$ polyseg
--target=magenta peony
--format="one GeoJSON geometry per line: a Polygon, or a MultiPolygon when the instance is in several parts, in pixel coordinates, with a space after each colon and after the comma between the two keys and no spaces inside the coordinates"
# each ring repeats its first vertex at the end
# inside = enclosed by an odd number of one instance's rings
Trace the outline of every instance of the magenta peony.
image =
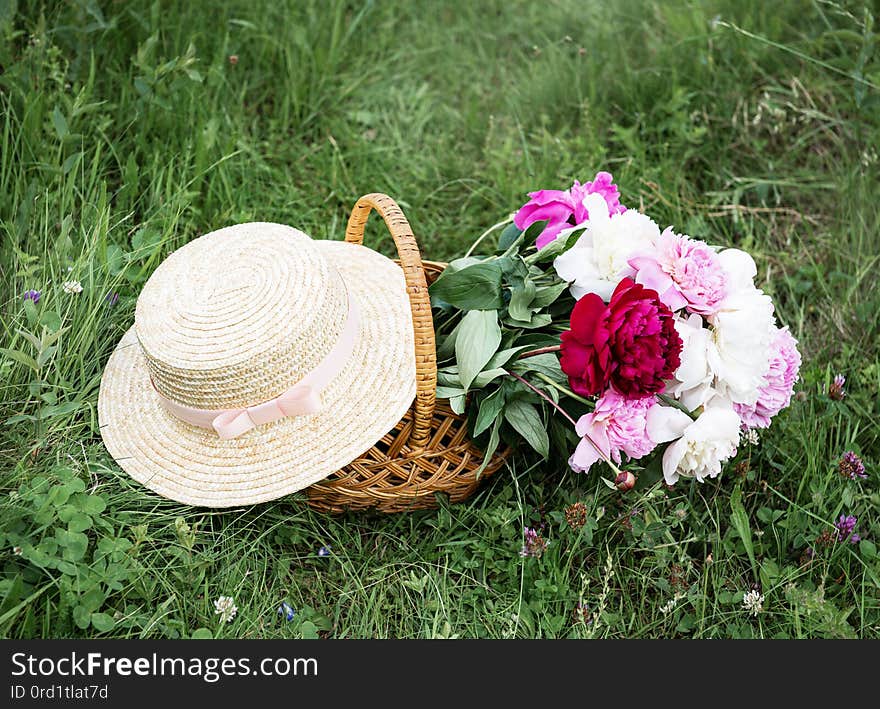
{"type": "Polygon", "coordinates": [[[569,190],[541,190],[529,193],[530,200],[514,215],[514,222],[517,227],[524,230],[533,223],[547,220],[548,224],[536,240],[536,245],[539,249],[554,240],[563,229],[587,221],[589,214],[582,200],[589,194],[596,193],[602,195],[608,206],[609,214],[622,213],[626,208],[619,203],[619,192],[610,173],[598,172],[594,179],[581,185],[577,180],[569,190]]]}
{"type": "Polygon", "coordinates": [[[704,242],[676,234],[670,226],[661,235],[654,250],[639,254],[629,259],[629,265],[636,269],[636,282],[657,291],[662,301],[673,311],[686,307],[691,311],[703,315],[710,315],[716,312],[720,303],[727,294],[727,275],[716,253],[704,242]]]}
{"type": "Polygon", "coordinates": [[[571,315],[571,329],[561,334],[561,366],[575,392],[585,396],[597,395],[610,385],[627,398],[638,398],[661,392],[680,364],[682,341],[675,328],[672,311],[660,301],[657,293],[624,277],[615,289],[607,306],[598,295],[591,293],[577,301],[571,315]]]}
{"type": "Polygon", "coordinates": [[[776,335],[771,345],[769,372],[765,376],[767,384],[758,388],[758,401],[753,405],[738,404],[733,405],[743,424],[751,428],[767,428],[770,424],[770,419],[790,404],[794,385],[798,379],[801,357],[797,348],[797,342],[786,328],[776,328],[776,335]]]}
{"type": "Polygon", "coordinates": [[[568,462],[575,472],[587,472],[593,463],[609,458],[620,465],[622,452],[632,459],[638,459],[651,452],[656,445],[646,433],[647,411],[656,404],[654,397],[649,396],[637,399],[627,399],[613,389],[608,389],[597,402],[593,412],[580,417],[576,425],[576,431],[582,439],[568,462]]]}

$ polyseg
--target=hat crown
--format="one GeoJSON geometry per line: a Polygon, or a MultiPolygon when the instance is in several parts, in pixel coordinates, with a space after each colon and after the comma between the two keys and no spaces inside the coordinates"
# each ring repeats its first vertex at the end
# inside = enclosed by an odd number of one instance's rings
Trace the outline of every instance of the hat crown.
{"type": "Polygon", "coordinates": [[[347,317],[349,296],[341,276],[305,233],[284,225],[258,222],[234,225],[199,237],[171,254],[150,277],[137,301],[134,327],[156,389],[169,400],[191,407],[217,410],[251,406],[274,397],[293,386],[321,362],[337,340],[347,317]]]}

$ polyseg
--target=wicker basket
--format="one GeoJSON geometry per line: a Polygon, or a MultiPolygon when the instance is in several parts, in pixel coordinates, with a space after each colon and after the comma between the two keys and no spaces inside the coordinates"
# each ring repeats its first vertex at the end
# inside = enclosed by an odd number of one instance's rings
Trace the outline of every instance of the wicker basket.
{"type": "MultiPolygon", "coordinates": [[[[483,452],[468,439],[465,419],[451,410],[446,401],[435,401],[437,374],[434,329],[427,287],[443,270],[444,264],[422,261],[417,244],[407,219],[393,199],[384,194],[369,194],[358,200],[350,216],[346,232],[346,242],[362,244],[366,220],[373,208],[381,215],[396,244],[400,264],[404,272],[412,310],[416,352],[417,392],[413,406],[396,426],[369,450],[346,467],[307,489],[309,504],[320,511],[335,512],[373,508],[383,512],[395,512],[437,507],[436,493],[445,493],[453,503],[463,500],[473,493],[479,483],[475,473],[483,462],[483,452]]],[[[480,479],[490,476],[503,464],[507,451],[495,455],[481,474],[480,479]]]]}

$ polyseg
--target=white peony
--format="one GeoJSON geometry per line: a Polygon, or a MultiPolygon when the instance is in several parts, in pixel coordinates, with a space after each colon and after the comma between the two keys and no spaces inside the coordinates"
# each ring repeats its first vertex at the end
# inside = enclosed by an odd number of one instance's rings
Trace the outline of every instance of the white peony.
{"type": "Polygon", "coordinates": [[[733,248],[723,249],[718,254],[718,258],[727,275],[727,290],[729,296],[741,291],[754,289],[754,279],[757,273],[757,268],[752,256],[741,250],[733,248]]]}
{"type": "Polygon", "coordinates": [[[736,454],[740,431],[740,420],[730,401],[721,397],[714,397],[696,420],[676,408],[658,405],[651,408],[647,416],[647,431],[650,438],[658,444],[673,441],[664,452],[662,464],[665,481],[671,485],[681,477],[694,478],[701,482],[705,479],[717,477],[721,472],[723,463],[736,454]]]}
{"type": "Polygon", "coordinates": [[[575,299],[579,299],[588,293],[596,293],[607,302],[622,278],[634,276],[635,272],[627,260],[638,251],[651,248],[660,236],[659,227],[653,220],[631,208],[620,214],[610,215],[604,198],[599,194],[588,194],[583,201],[590,218],[581,224],[562,231],[558,237],[564,239],[575,230],[586,229],[573,247],[555,259],[554,267],[560,278],[571,283],[570,291],[575,299]]]}
{"type": "Polygon", "coordinates": [[[720,304],[718,311],[706,319],[711,327],[705,328],[703,319],[697,314],[676,318],[676,328],[683,342],[680,365],[666,391],[677,398],[691,411],[705,405],[717,394],[736,403],[752,406],[757,401],[760,388],[765,386],[770,364],[771,345],[775,336],[774,308],[770,297],[754,286],[755,264],[750,255],[736,249],[726,249],[718,254],[728,275],[728,293],[720,304]]]}
{"type": "Polygon", "coordinates": [[[705,404],[712,395],[712,386],[714,379],[714,373],[709,364],[708,353],[712,335],[711,330],[705,328],[703,318],[697,314],[692,314],[688,317],[677,317],[674,324],[683,344],[680,356],[680,364],[674,375],[674,379],[667,384],[666,392],[680,400],[685,407],[692,411],[705,404]]]}
{"type": "Polygon", "coordinates": [[[775,336],[775,326],[774,309],[771,298],[758,289],[752,287],[738,290],[727,296],[721,304],[718,312],[709,318],[712,329],[707,352],[708,363],[715,376],[715,387],[719,393],[740,404],[753,405],[757,401],[760,388],[766,385],[765,375],[769,372],[771,345],[775,336]]]}

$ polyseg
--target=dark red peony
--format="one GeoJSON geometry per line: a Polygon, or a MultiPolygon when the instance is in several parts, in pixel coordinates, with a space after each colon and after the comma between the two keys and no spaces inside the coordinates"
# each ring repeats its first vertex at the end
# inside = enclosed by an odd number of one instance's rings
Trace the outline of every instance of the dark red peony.
{"type": "Polygon", "coordinates": [[[607,305],[597,294],[591,293],[577,301],[571,315],[571,329],[561,334],[561,366],[575,392],[585,397],[600,394],[611,384],[620,393],[628,398],[638,398],[664,391],[664,381],[671,378],[679,365],[682,342],[674,326],[673,313],[660,299],[657,292],[626,278],[619,283],[607,305]]]}

